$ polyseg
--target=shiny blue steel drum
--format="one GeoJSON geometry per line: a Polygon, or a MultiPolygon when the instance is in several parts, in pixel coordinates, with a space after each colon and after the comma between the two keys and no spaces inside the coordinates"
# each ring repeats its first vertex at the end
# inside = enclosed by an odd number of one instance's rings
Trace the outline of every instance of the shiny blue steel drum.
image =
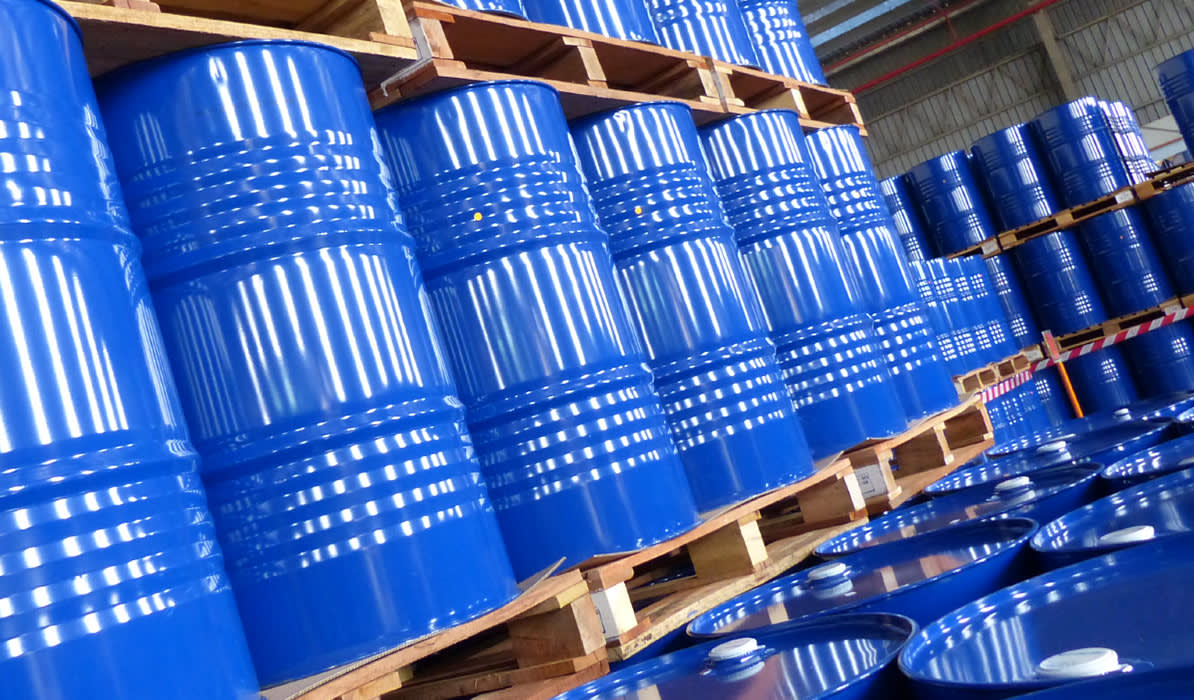
{"type": "Polygon", "coordinates": [[[1071,512],[1045,525],[1032,539],[1031,547],[1047,568],[1058,568],[1115,551],[1160,539],[1191,536],[1194,531],[1194,471],[1187,469],[1121,491],[1071,512]]]}
{"type": "Polygon", "coordinates": [[[645,0],[521,0],[529,20],[537,22],[566,26],[615,38],[652,43],[660,43],[645,0]]]}
{"type": "Polygon", "coordinates": [[[1139,451],[1107,465],[1101,475],[1103,479],[1109,482],[1113,490],[1118,491],[1128,487],[1144,483],[1156,478],[1194,467],[1194,434],[1190,434],[1161,443],[1145,450],[1139,451]]]}
{"type": "Polygon", "coordinates": [[[1135,184],[1147,180],[1152,173],[1158,169],[1158,165],[1152,158],[1135,113],[1130,106],[1122,102],[1112,102],[1100,101],[1099,105],[1103,112],[1113,137],[1115,145],[1131,183],[1135,184]]]}
{"type": "Polygon", "coordinates": [[[855,279],[844,258],[836,227],[811,166],[797,114],[789,111],[764,111],[727,120],[701,131],[717,188],[729,220],[734,228],[747,270],[759,292],[784,375],[816,458],[831,455],[871,438],[897,434],[908,424],[855,279]]]}
{"type": "Polygon", "coordinates": [[[744,499],[811,475],[814,469],[807,444],[782,375],[756,293],[744,270],[734,235],[722,209],[689,108],[678,103],[648,103],[582,120],[571,127],[580,164],[602,228],[607,232],[622,291],[643,345],[699,510],[706,511],[744,499]]]}
{"type": "Polygon", "coordinates": [[[376,115],[407,221],[417,244],[430,299],[462,397],[483,470],[517,576],[523,579],[563,559],[569,567],[597,554],[636,549],[684,532],[697,522],[693,501],[650,371],[618,287],[606,234],[599,229],[556,92],[545,84],[517,81],[478,84],[399,104],[376,115]]]}
{"type": "Polygon", "coordinates": [[[1178,127],[1187,143],[1194,143],[1194,50],[1189,50],[1165,61],[1157,67],[1158,79],[1160,86],[1171,112],[1176,119],[1178,127]]]}
{"type": "Polygon", "coordinates": [[[436,0],[443,3],[466,9],[484,11],[525,18],[527,17],[522,0],[436,0]]]}
{"type": "MultiPolygon", "coordinates": [[[[1114,135],[1097,100],[1086,97],[1043,113],[1033,124],[1065,202],[1073,207],[1126,187],[1132,183],[1115,143],[1114,135]]],[[[1174,291],[1138,208],[1129,208],[1098,216],[1082,224],[1080,240],[1110,315],[1122,315],[1157,306],[1174,297],[1174,291]]],[[[1133,339],[1123,347],[1142,395],[1153,396],[1194,388],[1194,334],[1186,323],[1165,327],[1133,339]]]]}
{"type": "Polygon", "coordinates": [[[675,50],[691,52],[729,63],[747,66],[759,66],[760,62],[751,40],[738,0],[645,0],[662,44],[675,50]]]}
{"type": "Polygon", "coordinates": [[[900,668],[913,684],[917,698],[928,700],[967,698],[1008,698],[1034,690],[1065,687],[1084,679],[1133,675],[1151,670],[1194,669],[1194,630],[1186,613],[1194,604],[1194,538],[1176,538],[1133,548],[1059,569],[981,598],[928,625],[901,652],[900,668]]]}
{"type": "Polygon", "coordinates": [[[880,189],[904,249],[907,258],[910,262],[931,260],[937,256],[930,243],[925,230],[926,225],[921,214],[913,201],[904,174],[886,179],[880,182],[880,189]]]}
{"type": "Polygon", "coordinates": [[[144,700],[163,698],[246,700],[258,697],[257,684],[216,535],[154,313],[138,243],[131,230],[75,23],[57,6],[35,0],[14,0],[0,4],[0,235],[0,364],[6,372],[0,399],[0,692],[5,698],[144,700]]]}
{"type": "Polygon", "coordinates": [[[557,697],[556,700],[694,700],[703,698],[789,700],[888,700],[902,695],[905,686],[894,665],[901,648],[919,628],[911,619],[894,615],[860,614],[837,616],[773,631],[764,631],[730,640],[717,640],[627,668],[557,697]]]}
{"type": "MultiPolygon", "coordinates": [[[[1074,233],[1062,231],[1029,241],[1016,248],[1012,254],[1026,297],[1041,328],[1059,335],[1075,332],[1098,324],[1110,318],[1074,233]]],[[[1008,230],[1031,224],[1064,208],[1055,193],[1045,161],[1029,126],[1021,124],[994,133],[976,142],[971,149],[975,173],[986,190],[1001,229],[1008,230]]],[[[1120,348],[1110,347],[1099,352],[1070,360],[1066,365],[1082,407],[1090,413],[1122,407],[1136,400],[1136,391],[1120,348]]]]}
{"type": "Polygon", "coordinates": [[[922,302],[918,297],[890,215],[885,205],[859,130],[856,126],[839,126],[818,130],[808,137],[809,150],[833,215],[837,221],[847,255],[861,284],[864,299],[870,304],[880,339],[906,412],[910,418],[917,418],[946,409],[957,403],[957,395],[952,380],[939,356],[922,302]]]}
{"type": "Polygon", "coordinates": [[[936,259],[927,261],[909,261],[909,270],[920,297],[924,304],[930,325],[933,330],[939,353],[951,375],[958,376],[967,372],[970,351],[963,342],[954,341],[964,334],[956,330],[950,316],[954,310],[956,297],[952,290],[952,277],[947,274],[946,263],[953,262],[945,259],[936,259]]]}
{"type": "Polygon", "coordinates": [[[825,85],[826,79],[813,45],[800,13],[796,0],[737,0],[743,14],[761,68],[768,73],[787,76],[804,82],[825,85]]]}
{"type": "Polygon", "coordinates": [[[1131,423],[1134,419],[1131,407],[1125,407],[1111,411],[1090,414],[1078,419],[1072,419],[1059,425],[1024,436],[1019,440],[992,448],[987,454],[992,457],[1001,457],[1017,453],[1034,451],[1043,446],[1059,440],[1066,440],[1104,429],[1118,427],[1131,423]]]}
{"type": "Polygon", "coordinates": [[[1152,238],[1178,295],[1194,294],[1194,217],[1190,216],[1194,208],[1194,183],[1187,183],[1167,190],[1145,201],[1142,205],[1152,233],[1152,238]]]}
{"type": "Polygon", "coordinates": [[[1033,519],[1017,518],[973,522],[918,537],[869,548],[767,583],[697,617],[688,627],[688,635],[701,638],[736,636],[768,628],[781,628],[813,618],[845,612],[873,612],[903,615],[925,625],[964,604],[1032,576],[1031,552],[1026,545],[1038,528],[1033,519]]]}
{"type": "Polygon", "coordinates": [[[496,521],[431,320],[410,237],[403,228],[357,66],[349,56],[320,45],[291,42],[244,42],[173,55],[113,73],[100,84],[101,103],[148,273],[168,352],[202,462],[203,475],[258,671],[264,685],[301,677],[367,656],[470,618],[505,603],[517,593],[496,521]]]}
{"type": "Polygon", "coordinates": [[[941,495],[1030,473],[1041,469],[1084,460],[1108,464],[1123,457],[1157,445],[1165,441],[1169,435],[1170,426],[1166,424],[1128,422],[1081,435],[1063,438],[991,461],[990,463],[962,469],[926,487],[926,494],[941,495]]]}
{"type": "Polygon", "coordinates": [[[905,540],[915,540],[928,534],[950,529],[971,521],[1012,518],[1030,518],[1039,522],[1048,522],[1104,495],[1096,478],[1102,465],[1085,463],[1041,470],[1026,476],[1012,478],[926,501],[890,512],[866,524],[840,535],[818,547],[815,553],[825,558],[846,556],[859,551],[905,540]]]}

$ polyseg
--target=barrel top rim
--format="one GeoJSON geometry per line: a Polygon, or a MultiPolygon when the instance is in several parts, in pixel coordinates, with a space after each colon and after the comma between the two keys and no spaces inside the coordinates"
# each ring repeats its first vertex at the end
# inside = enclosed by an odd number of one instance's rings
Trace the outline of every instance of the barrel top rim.
{"type": "Polygon", "coordinates": [[[691,115],[693,111],[691,106],[680,100],[674,99],[661,99],[624,105],[584,115],[568,120],[569,128],[575,128],[608,118],[610,115],[621,112],[663,106],[671,106],[684,108],[691,115]]]}
{"type": "MultiPolygon", "coordinates": [[[[799,122],[801,116],[799,112],[792,109],[777,107],[771,107],[740,114],[734,114],[725,119],[698,126],[698,131],[702,133],[709,133],[724,127],[764,115],[777,114],[787,115],[793,117],[799,122]]],[[[799,135],[803,139],[808,138],[801,128],[799,135]]]]}
{"type": "Polygon", "coordinates": [[[46,6],[64,18],[73,29],[80,42],[83,42],[82,29],[78,22],[67,10],[57,3],[52,0],[31,0],[46,6]]]}
{"type": "MultiPolygon", "coordinates": [[[[360,69],[359,61],[351,54],[340,48],[316,41],[288,38],[279,39],[245,39],[234,41],[216,43],[174,51],[128,64],[110,71],[98,77],[96,82],[107,82],[129,74],[151,70],[163,64],[183,59],[194,54],[241,48],[258,45],[273,46],[283,46],[287,45],[318,49],[337,55],[348,60],[359,73],[360,69]]],[[[40,0],[46,2],[50,0],[40,0]]]]}
{"type": "MultiPolygon", "coordinates": [[[[376,114],[380,115],[405,109],[425,103],[438,98],[443,98],[454,94],[498,86],[524,84],[548,90],[555,96],[558,103],[560,96],[560,91],[553,86],[545,82],[530,78],[513,78],[508,79],[474,82],[416,96],[406,99],[402,99],[377,111],[376,114]]],[[[567,124],[566,114],[564,120],[567,124]]],[[[561,104],[561,113],[563,108],[561,104]]]]}

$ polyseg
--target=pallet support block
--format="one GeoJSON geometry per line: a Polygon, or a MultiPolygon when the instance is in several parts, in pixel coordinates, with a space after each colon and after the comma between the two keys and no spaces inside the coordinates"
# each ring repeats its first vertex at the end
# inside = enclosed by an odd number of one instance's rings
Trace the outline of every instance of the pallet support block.
{"type": "Polygon", "coordinates": [[[688,545],[687,549],[698,579],[712,581],[754,573],[767,558],[767,552],[756,515],[742,519],[688,545]]]}
{"type": "Polygon", "coordinates": [[[806,525],[811,526],[837,524],[849,519],[856,513],[865,509],[866,505],[856,476],[852,470],[830,480],[824,481],[797,495],[801,514],[806,525]]]}
{"type": "Polygon", "coordinates": [[[602,626],[606,641],[616,640],[635,629],[639,623],[625,582],[620,582],[610,587],[592,592],[592,598],[602,626]]]}

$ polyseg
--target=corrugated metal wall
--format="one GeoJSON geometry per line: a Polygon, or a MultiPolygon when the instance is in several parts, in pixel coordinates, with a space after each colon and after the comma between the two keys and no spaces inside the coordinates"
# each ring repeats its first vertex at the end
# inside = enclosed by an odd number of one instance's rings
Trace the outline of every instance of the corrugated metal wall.
{"type": "MultiPolygon", "coordinates": [[[[859,99],[871,133],[870,148],[881,177],[903,172],[928,158],[953,150],[967,148],[975,140],[999,128],[1030,119],[1064,99],[1050,69],[1032,19],[1026,18],[861,95],[859,99]]],[[[1168,113],[1155,80],[1155,66],[1169,56],[1194,47],[1194,0],[1067,0],[1048,8],[1062,50],[1070,63],[1079,92],[1124,101],[1136,108],[1143,123],[1155,120],[1168,113]]]]}

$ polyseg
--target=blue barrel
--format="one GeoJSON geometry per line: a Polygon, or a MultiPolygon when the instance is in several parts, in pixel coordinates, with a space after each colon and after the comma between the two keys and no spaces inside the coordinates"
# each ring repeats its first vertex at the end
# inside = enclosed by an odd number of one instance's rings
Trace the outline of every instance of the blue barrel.
{"type": "Polygon", "coordinates": [[[951,262],[943,259],[926,261],[910,261],[909,266],[918,294],[923,301],[930,324],[933,330],[940,355],[948,370],[954,376],[965,374],[968,370],[966,360],[960,351],[966,347],[954,341],[958,334],[954,329],[950,314],[954,311],[956,295],[952,292],[952,277],[945,273],[945,263],[951,262]]]}
{"type": "Polygon", "coordinates": [[[100,84],[101,103],[148,273],[168,352],[203,465],[203,475],[258,671],[264,685],[290,680],[359,659],[496,608],[518,593],[459,405],[428,315],[411,239],[402,226],[355,60],[322,45],[287,42],[245,42],[168,56],[112,74],[100,84]]]}
{"type": "Polygon", "coordinates": [[[1194,49],[1175,56],[1161,63],[1157,68],[1159,84],[1170,109],[1177,122],[1178,127],[1187,144],[1194,144],[1194,49]]]}
{"type": "Polygon", "coordinates": [[[743,14],[749,34],[759,60],[760,67],[769,73],[786,76],[808,83],[826,85],[827,81],[795,0],[737,0],[743,14]]]}
{"type": "Polygon", "coordinates": [[[893,615],[863,614],[845,615],[729,640],[717,640],[627,668],[559,696],[555,700],[602,700],[651,698],[674,700],[705,698],[764,698],[812,700],[884,700],[904,691],[903,682],[894,666],[899,651],[919,628],[911,619],[893,615]]]}
{"type": "Polygon", "coordinates": [[[1147,698],[1151,700],[1194,700],[1194,685],[1189,681],[1194,674],[1194,665],[1159,671],[1134,671],[1130,673],[1110,674],[1106,676],[1020,696],[1019,700],[1117,700],[1127,698],[1147,698]]]}
{"type": "Polygon", "coordinates": [[[1152,239],[1157,248],[1177,294],[1184,295],[1194,294],[1194,218],[1191,214],[1194,210],[1194,183],[1188,183],[1165,191],[1145,201],[1142,205],[1152,232],[1152,239]]]}
{"type": "Polygon", "coordinates": [[[646,0],[521,0],[526,10],[527,17],[532,21],[566,26],[615,38],[659,44],[659,39],[647,8],[646,0]]]}
{"type": "Polygon", "coordinates": [[[949,408],[957,403],[957,395],[952,380],[938,354],[924,308],[917,295],[891,217],[884,204],[859,129],[854,126],[839,126],[819,130],[808,136],[809,150],[832,214],[837,221],[847,255],[861,284],[864,298],[869,302],[886,357],[908,417],[917,418],[949,408]]]}
{"type": "Polygon", "coordinates": [[[977,271],[970,261],[959,259],[951,261],[952,279],[960,311],[966,319],[966,327],[971,340],[973,352],[968,370],[973,370],[1006,357],[1001,348],[997,350],[995,346],[997,342],[1002,345],[1007,343],[1007,333],[1006,324],[1001,325],[990,317],[990,298],[985,293],[982,276],[983,268],[980,260],[977,271]]]}
{"type": "Polygon", "coordinates": [[[908,643],[901,655],[900,668],[912,682],[917,697],[929,700],[965,698],[1007,698],[1038,689],[1063,686],[1082,679],[1151,669],[1194,668],[1194,631],[1185,612],[1194,607],[1194,538],[1175,538],[1114,553],[1022,582],[971,603],[929,625],[908,643]]]}
{"type": "Polygon", "coordinates": [[[1147,542],[1188,535],[1194,530],[1194,470],[1186,469],[1121,491],[1071,512],[1047,524],[1032,538],[1031,547],[1048,569],[1058,568],[1147,542]]]}
{"type": "MultiPolygon", "coordinates": [[[[1134,208],[1105,214],[1082,224],[1079,240],[1085,251],[1109,314],[1121,315],[1160,305],[1176,295],[1138,210],[1134,208]]],[[[1085,98],[1053,109],[1040,116],[1034,124],[1063,197],[1071,207],[1129,186],[1130,178],[1116,147],[1114,136],[1096,99],[1085,98]]],[[[1139,337],[1126,344],[1124,350],[1141,393],[1147,396],[1162,395],[1173,391],[1194,389],[1194,335],[1188,325],[1181,324],[1160,329],[1139,337]]]]}
{"type": "Polygon", "coordinates": [[[921,214],[912,200],[905,176],[901,175],[881,181],[880,188],[907,257],[908,261],[924,261],[936,257],[925,231],[925,224],[921,214]]]}
{"type": "Polygon", "coordinates": [[[681,534],[697,521],[691,494],[644,355],[620,294],[605,234],[598,228],[556,91],[539,82],[513,81],[477,84],[398,104],[377,114],[384,145],[391,157],[399,198],[417,245],[432,308],[444,335],[446,351],[468,413],[468,421],[517,576],[522,580],[562,559],[569,567],[597,554],[632,550],[681,534]]]}
{"type": "Polygon", "coordinates": [[[940,258],[931,260],[928,264],[932,277],[934,295],[941,302],[943,313],[948,321],[954,346],[959,357],[960,369],[951,374],[964,374],[983,364],[977,357],[986,329],[977,327],[975,321],[976,307],[973,302],[973,288],[959,261],[940,258]]]}
{"type": "Polygon", "coordinates": [[[1009,455],[989,463],[960,470],[926,487],[926,493],[938,495],[956,492],[980,485],[990,484],[1050,467],[1086,460],[1108,464],[1123,457],[1157,445],[1165,441],[1169,434],[1169,425],[1146,422],[1130,422],[1069,438],[1058,439],[1036,448],[1009,455]]]}
{"type": "Polygon", "coordinates": [[[491,12],[525,18],[526,14],[522,0],[436,0],[444,3],[465,9],[491,12]]]}
{"type": "Polygon", "coordinates": [[[1067,440],[1093,432],[1127,425],[1133,422],[1133,414],[1130,406],[1110,411],[1090,414],[1081,418],[1072,419],[1054,427],[1036,432],[1010,444],[991,449],[988,454],[993,457],[1001,457],[1022,452],[1032,452],[1045,445],[1061,440],[1067,440]]]}
{"type": "Polygon", "coordinates": [[[1084,463],[1039,471],[1028,476],[1016,477],[892,511],[868,523],[829,540],[817,548],[816,555],[827,558],[839,557],[905,540],[914,540],[935,532],[949,530],[969,521],[1011,518],[1030,518],[1040,522],[1048,522],[1105,495],[1099,490],[1098,475],[1101,465],[1084,463]]]}
{"type": "Polygon", "coordinates": [[[1135,403],[1128,407],[1128,411],[1135,420],[1156,420],[1170,418],[1176,418],[1194,407],[1194,393],[1182,392],[1140,401],[1135,403]]]}
{"type": "Polygon", "coordinates": [[[701,638],[736,636],[771,627],[781,627],[818,617],[846,612],[870,612],[902,615],[924,625],[971,601],[1032,576],[1031,553],[1026,545],[1037,529],[1037,522],[1024,518],[972,522],[917,537],[872,547],[770,582],[698,616],[688,627],[688,635],[701,638]]]}
{"type": "Polygon", "coordinates": [[[1102,478],[1108,481],[1114,491],[1144,483],[1162,476],[1194,467],[1194,435],[1185,435],[1132,454],[1108,465],[1101,474],[1102,478]]]}
{"type": "Polygon", "coordinates": [[[895,435],[905,429],[907,422],[856,280],[844,258],[837,229],[811,166],[797,114],[789,111],[764,111],[724,121],[701,131],[716,185],[744,258],[744,263],[760,295],[782,369],[815,457],[828,456],[872,438],[895,435]]]}
{"type": "Polygon", "coordinates": [[[164,698],[247,700],[258,697],[256,681],[211,516],[157,324],[137,240],[133,235],[88,73],[77,25],[55,4],[33,0],[0,3],[0,115],[5,185],[0,191],[0,363],[6,374],[0,396],[0,572],[0,689],[10,698],[146,700],[164,698]]]}
{"type": "Polygon", "coordinates": [[[753,45],[737,0],[646,0],[655,26],[663,45],[677,50],[690,52],[729,63],[747,66],[759,66],[760,62],[753,45]]]}
{"type": "Polygon", "coordinates": [[[971,256],[956,260],[968,280],[973,291],[976,319],[985,328],[989,346],[986,350],[987,363],[997,362],[1016,354],[1021,347],[1012,331],[990,272],[993,267],[979,256],[971,256]]]}
{"type": "Polygon", "coordinates": [[[976,245],[998,233],[992,220],[970,168],[966,151],[954,151],[927,161],[913,168],[905,175],[914,201],[924,216],[927,232],[935,249],[945,256],[976,245]]]}
{"type": "Polygon", "coordinates": [[[1113,136],[1114,141],[1131,183],[1139,183],[1147,180],[1158,168],[1145,141],[1139,122],[1133,109],[1123,102],[1111,102],[1101,101],[1100,105],[1113,136]]]}
{"type": "MultiPolygon", "coordinates": [[[[1029,241],[1013,250],[1012,256],[1026,296],[1040,326],[1060,335],[1079,331],[1107,320],[1108,316],[1082,251],[1072,232],[1062,231],[1029,241]]],[[[1027,124],[1021,124],[997,132],[977,141],[971,149],[975,171],[986,190],[1002,228],[1009,230],[1033,223],[1062,209],[1035,139],[1027,124]]],[[[1069,361],[1066,366],[1081,404],[1086,411],[1095,412],[1122,407],[1136,400],[1136,392],[1120,348],[1113,347],[1069,361]]]]}
{"type": "Polygon", "coordinates": [[[602,227],[607,232],[621,287],[643,345],[699,510],[704,511],[730,504],[813,474],[812,459],[768,335],[757,296],[743,268],[732,229],[724,216],[689,108],[678,103],[649,103],[606,113],[572,125],[580,163],[602,227]]]}

